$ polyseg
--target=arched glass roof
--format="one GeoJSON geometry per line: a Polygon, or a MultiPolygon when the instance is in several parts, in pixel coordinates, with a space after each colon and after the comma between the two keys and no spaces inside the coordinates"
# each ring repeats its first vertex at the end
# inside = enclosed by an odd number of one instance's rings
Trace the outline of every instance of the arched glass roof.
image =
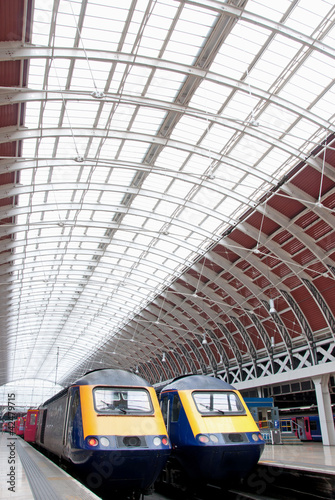
{"type": "MultiPolygon", "coordinates": [[[[16,379],[55,379],[61,384],[98,362],[134,369],[134,365],[160,356],[172,327],[168,325],[159,333],[145,327],[139,352],[133,334],[141,332],[146,320],[151,326],[165,307],[157,298],[189,269],[196,269],[197,264],[225,235],[240,225],[246,214],[256,210],[268,194],[284,182],[288,174],[302,162],[325,173],[324,157],[311,157],[311,153],[334,133],[335,7],[329,0],[284,0],[275,3],[264,0],[63,0],[51,2],[36,0],[33,11],[24,13],[29,32],[26,39],[11,41],[0,46],[1,61],[19,61],[21,82],[1,89],[2,104],[18,105],[17,124],[0,128],[0,143],[17,143],[16,154],[1,160],[6,173],[15,175],[11,183],[2,185],[2,198],[13,200],[3,211],[2,242],[3,286],[8,298],[3,305],[4,335],[0,380],[4,383],[16,379]],[[142,318],[135,329],[130,326],[138,314],[142,318]]],[[[193,287],[206,271],[199,265],[193,287]]],[[[172,325],[186,325],[185,315],[172,325]]],[[[234,340],[228,339],[229,349],[234,351],[234,340]]],[[[301,193],[297,191],[289,196],[298,200],[301,193]]],[[[192,307],[188,329],[192,328],[192,307]]],[[[176,308],[173,297],[170,306],[176,308]]]]}

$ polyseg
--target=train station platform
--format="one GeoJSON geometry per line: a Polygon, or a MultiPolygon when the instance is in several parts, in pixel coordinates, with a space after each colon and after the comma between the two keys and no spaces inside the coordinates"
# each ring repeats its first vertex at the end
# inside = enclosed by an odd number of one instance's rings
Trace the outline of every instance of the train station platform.
{"type": "Polygon", "coordinates": [[[12,436],[8,433],[0,434],[0,499],[6,500],[99,500],[99,497],[94,494],[80,483],[27,443],[21,438],[16,436],[12,436]]]}
{"type": "Polygon", "coordinates": [[[294,469],[302,471],[307,471],[319,473],[324,473],[334,475],[334,483],[335,481],[335,446],[323,446],[323,444],[318,442],[303,442],[299,445],[271,445],[267,444],[260,459],[259,464],[270,466],[279,467],[285,469],[294,469]]]}

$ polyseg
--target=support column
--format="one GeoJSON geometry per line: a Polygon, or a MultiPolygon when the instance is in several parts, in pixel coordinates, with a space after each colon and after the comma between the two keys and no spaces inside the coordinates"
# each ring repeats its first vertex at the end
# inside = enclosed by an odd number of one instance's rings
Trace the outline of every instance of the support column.
{"type": "Polygon", "coordinates": [[[322,438],[323,445],[328,445],[335,446],[335,432],[334,423],[331,406],[331,399],[328,386],[330,374],[326,374],[321,376],[313,377],[313,383],[314,381],[320,423],[322,438]]]}

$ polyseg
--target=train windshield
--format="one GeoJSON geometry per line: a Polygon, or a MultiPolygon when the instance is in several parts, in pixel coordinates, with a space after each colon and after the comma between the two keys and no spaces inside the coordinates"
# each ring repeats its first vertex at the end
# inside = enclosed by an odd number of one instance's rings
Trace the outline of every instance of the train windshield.
{"type": "Polygon", "coordinates": [[[105,414],[122,415],[150,414],[153,413],[153,409],[150,396],[147,390],[143,389],[124,388],[98,387],[93,390],[94,402],[95,408],[97,412],[105,414]]]}
{"type": "Polygon", "coordinates": [[[246,414],[246,412],[241,401],[236,393],[227,391],[195,391],[192,395],[199,413],[206,415],[230,415],[235,414],[241,415],[246,414]]]}

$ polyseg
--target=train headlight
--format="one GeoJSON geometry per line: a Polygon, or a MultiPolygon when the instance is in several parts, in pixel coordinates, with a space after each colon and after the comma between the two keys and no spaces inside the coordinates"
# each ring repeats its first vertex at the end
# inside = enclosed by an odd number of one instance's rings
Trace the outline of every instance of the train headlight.
{"type": "Polygon", "coordinates": [[[212,433],[209,437],[212,442],[216,444],[219,442],[219,438],[215,435],[213,434],[212,433]]]}
{"type": "Polygon", "coordinates": [[[160,446],[162,441],[161,440],[157,435],[153,440],[153,444],[156,446],[160,446]]]}
{"type": "Polygon", "coordinates": [[[198,440],[203,444],[207,444],[210,440],[208,436],[203,434],[199,434],[198,436],[198,440]]]}
{"type": "Polygon", "coordinates": [[[168,445],[169,443],[169,441],[167,437],[163,437],[162,440],[162,444],[164,445],[168,445]]]}
{"type": "Polygon", "coordinates": [[[252,438],[256,443],[259,439],[259,435],[255,433],[252,434],[252,438]]]}
{"type": "Polygon", "coordinates": [[[101,437],[100,440],[101,445],[105,447],[108,447],[110,443],[109,442],[108,438],[104,437],[101,437]]]}
{"type": "Polygon", "coordinates": [[[98,446],[99,442],[97,438],[93,437],[90,437],[88,440],[88,445],[93,446],[91,447],[95,447],[98,446]]]}

